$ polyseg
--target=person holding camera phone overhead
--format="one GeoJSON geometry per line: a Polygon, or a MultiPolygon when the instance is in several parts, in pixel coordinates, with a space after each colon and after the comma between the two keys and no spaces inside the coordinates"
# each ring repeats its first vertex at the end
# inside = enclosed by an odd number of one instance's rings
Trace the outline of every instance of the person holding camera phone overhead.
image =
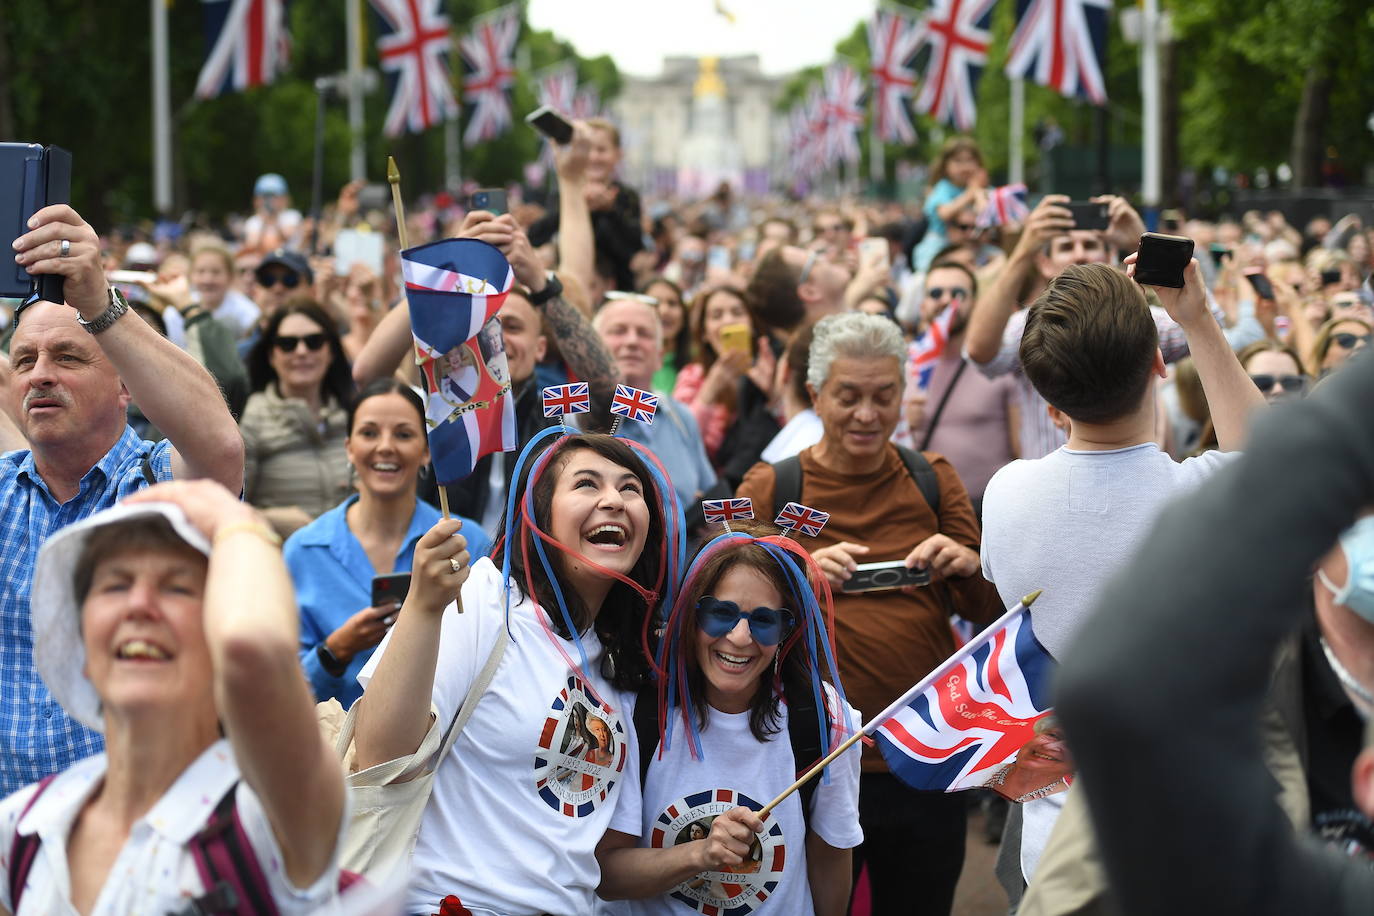
{"type": "MultiPolygon", "coordinates": [[[[349,408],[345,452],[354,471],[358,492],[292,535],[285,544],[284,557],[296,588],[300,614],[300,659],[318,701],[337,698],[346,710],[363,692],[355,678],[395,619],[400,600],[375,604],[371,593],[374,575],[410,572],[416,541],[440,519],[439,510],[416,497],[415,480],[429,458],[423,400],[407,385],[386,377],[366,385],[349,408]]],[[[473,561],[489,552],[491,541],[476,522],[460,517],[473,561]]]]}
{"type": "MultiPolygon", "coordinates": [[[[756,464],[745,476],[735,495],[751,497],[757,516],[772,518],[785,502],[793,500],[831,513],[829,522],[815,540],[799,535],[835,591],[835,633],[842,679],[850,702],[862,710],[882,710],[956,651],[948,615],[953,611],[976,623],[991,622],[1004,611],[991,584],[979,576],[979,528],[968,495],[953,468],[942,456],[900,450],[889,441],[901,414],[906,346],[898,327],[888,319],[857,312],[825,317],[815,325],[806,384],[824,428],[821,442],[775,465],[756,464]],[[930,585],[860,592],[843,591],[859,562],[894,561],[929,573],[930,585]]],[[[863,752],[859,811],[865,841],[854,852],[854,869],[867,864],[875,913],[949,913],[965,852],[966,803],[957,795],[916,792],[891,775],[875,746],[863,752]]]]}

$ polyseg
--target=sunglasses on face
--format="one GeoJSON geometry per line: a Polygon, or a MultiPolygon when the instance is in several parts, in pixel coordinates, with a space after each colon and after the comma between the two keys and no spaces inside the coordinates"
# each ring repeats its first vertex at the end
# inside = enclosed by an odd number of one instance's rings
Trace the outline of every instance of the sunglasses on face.
{"type": "Polygon", "coordinates": [[[797,285],[799,286],[806,283],[813,269],[819,254],[815,249],[810,251],[798,278],[797,285]]]}
{"type": "Polygon", "coordinates": [[[287,335],[278,336],[274,342],[275,348],[284,353],[294,353],[300,344],[304,343],[307,349],[313,352],[318,351],[324,347],[328,339],[325,333],[314,333],[301,336],[287,335]]]}
{"type": "Polygon", "coordinates": [[[720,638],[731,632],[741,619],[748,621],[750,632],[755,641],[762,645],[773,646],[778,644],[787,630],[791,628],[793,618],[789,609],[758,607],[750,611],[742,610],[735,602],[719,600],[707,595],[697,602],[698,625],[710,638],[720,638]]]}
{"type": "Polygon", "coordinates": [[[967,299],[969,295],[969,290],[956,287],[952,288],[934,287],[927,290],[928,297],[935,300],[943,299],[947,294],[953,301],[963,301],[967,299]]]}
{"type": "Polygon", "coordinates": [[[298,286],[300,279],[297,274],[290,272],[284,273],[257,274],[257,283],[265,288],[270,288],[279,284],[288,289],[293,289],[298,286]]]}
{"type": "Polygon", "coordinates": [[[1303,391],[1306,386],[1306,380],[1303,376],[1297,375],[1251,374],[1250,378],[1260,391],[1267,393],[1272,390],[1275,384],[1280,385],[1283,391],[1289,393],[1297,393],[1303,391]]]}
{"type": "Polygon", "coordinates": [[[1361,336],[1351,333],[1338,333],[1331,336],[1332,342],[1344,349],[1349,350],[1354,349],[1358,343],[1363,342],[1368,346],[1371,342],[1371,335],[1365,335],[1361,336]]]}
{"type": "Polygon", "coordinates": [[[973,232],[976,228],[976,223],[970,222],[955,222],[949,224],[949,227],[959,229],[968,232],[973,232]]]}

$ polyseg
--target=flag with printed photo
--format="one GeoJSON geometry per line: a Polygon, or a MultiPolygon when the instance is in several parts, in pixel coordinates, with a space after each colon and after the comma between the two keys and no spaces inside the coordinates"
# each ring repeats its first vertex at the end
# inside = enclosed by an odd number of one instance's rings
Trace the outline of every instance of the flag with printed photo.
{"type": "Polygon", "coordinates": [[[514,282],[512,268],[497,248],[476,239],[448,239],[402,251],[401,259],[416,354],[426,390],[426,414],[431,455],[439,485],[449,485],[469,475],[482,455],[516,449],[518,442],[510,380],[498,312],[514,282]]]}

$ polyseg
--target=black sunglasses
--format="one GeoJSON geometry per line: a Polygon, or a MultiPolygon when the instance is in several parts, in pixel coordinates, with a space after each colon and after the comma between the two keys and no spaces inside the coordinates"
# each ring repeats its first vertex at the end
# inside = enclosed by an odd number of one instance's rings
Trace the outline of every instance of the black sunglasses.
{"type": "Polygon", "coordinates": [[[1250,378],[1261,392],[1270,392],[1276,383],[1281,386],[1282,390],[1289,393],[1295,393],[1303,391],[1306,386],[1306,380],[1303,376],[1290,374],[1283,375],[1265,374],[1251,374],[1250,378]]]}
{"type": "Polygon", "coordinates": [[[1349,350],[1354,349],[1361,340],[1368,346],[1371,342],[1371,335],[1364,335],[1362,336],[1351,333],[1338,333],[1331,336],[1331,341],[1344,349],[1349,350]]]}
{"type": "Polygon", "coordinates": [[[953,222],[947,225],[951,228],[957,228],[965,231],[972,232],[977,228],[976,223],[957,222],[953,222]]]}
{"type": "Polygon", "coordinates": [[[275,272],[271,273],[259,273],[256,277],[258,284],[266,288],[271,288],[279,283],[288,289],[293,289],[299,285],[301,279],[295,272],[275,272]]]}
{"type": "Polygon", "coordinates": [[[278,336],[274,341],[274,346],[283,353],[291,353],[297,350],[299,344],[303,342],[309,351],[318,351],[324,347],[328,340],[327,335],[323,333],[313,333],[302,336],[288,335],[278,336]]]}
{"type": "Polygon", "coordinates": [[[969,292],[967,289],[956,287],[951,288],[939,287],[934,287],[927,290],[927,294],[929,298],[938,300],[943,298],[947,294],[952,299],[956,301],[963,301],[968,298],[969,292]]]}

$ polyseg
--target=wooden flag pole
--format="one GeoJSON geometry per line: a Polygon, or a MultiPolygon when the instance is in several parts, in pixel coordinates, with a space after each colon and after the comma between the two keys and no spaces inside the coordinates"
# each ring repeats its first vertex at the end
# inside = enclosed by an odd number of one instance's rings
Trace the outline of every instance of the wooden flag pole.
{"type": "MultiPolygon", "coordinates": [[[[901,697],[881,713],[873,718],[842,743],[833,751],[817,763],[785,790],[761,809],[757,814],[762,820],[780,803],[819,773],[845,751],[871,732],[893,715],[915,695],[926,688],[932,678],[928,677],[901,697]]],[[[1043,590],[1037,590],[1022,599],[1019,605],[1008,612],[1007,616],[1024,608],[1029,608],[1041,594],[1043,590]]],[[[997,627],[995,622],[989,629],[997,627]]]]}
{"type": "MultiPolygon", "coordinates": [[[[387,169],[387,177],[391,191],[400,248],[403,251],[408,248],[406,223],[404,209],[400,193],[400,173],[393,157],[388,156],[387,169]]],[[[445,486],[441,484],[437,486],[442,516],[446,519],[451,517],[448,497],[445,486]]]]}

